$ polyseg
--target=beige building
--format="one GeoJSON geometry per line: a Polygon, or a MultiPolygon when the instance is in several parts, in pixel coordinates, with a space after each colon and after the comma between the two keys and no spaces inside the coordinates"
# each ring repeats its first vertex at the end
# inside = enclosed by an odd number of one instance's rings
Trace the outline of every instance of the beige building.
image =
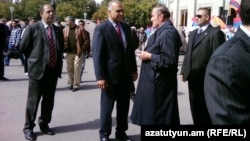
{"type": "MultiPolygon", "coordinates": [[[[229,8],[229,6],[230,0],[168,0],[166,3],[166,5],[169,9],[171,13],[171,17],[174,24],[177,28],[182,27],[192,27],[193,21],[192,19],[195,17],[196,11],[200,8],[209,8],[211,11],[211,17],[215,16],[219,16],[223,18],[221,19],[224,20],[226,25],[228,22],[228,10],[230,11],[234,11],[229,8]]],[[[242,1],[240,0],[234,0],[237,1],[239,3],[242,1]]]]}

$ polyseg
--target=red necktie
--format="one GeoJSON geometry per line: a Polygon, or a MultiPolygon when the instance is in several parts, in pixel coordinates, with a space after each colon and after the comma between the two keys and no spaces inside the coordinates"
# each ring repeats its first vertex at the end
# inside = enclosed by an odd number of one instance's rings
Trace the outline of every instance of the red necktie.
{"type": "Polygon", "coordinates": [[[123,39],[120,27],[119,28],[119,24],[117,24],[116,23],[115,28],[121,41],[123,42],[123,39]]]}
{"type": "Polygon", "coordinates": [[[49,65],[50,67],[54,67],[55,66],[57,62],[56,49],[53,37],[52,30],[50,26],[48,26],[48,36],[49,50],[49,65]]]}

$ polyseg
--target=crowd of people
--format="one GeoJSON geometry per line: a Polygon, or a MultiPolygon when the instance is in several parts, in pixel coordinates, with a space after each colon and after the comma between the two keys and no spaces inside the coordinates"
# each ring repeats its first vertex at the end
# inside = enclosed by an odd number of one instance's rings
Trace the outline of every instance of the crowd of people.
{"type": "MultiPolygon", "coordinates": [[[[128,117],[132,120],[133,124],[141,126],[150,125],[180,125],[178,102],[178,85],[177,80],[180,48],[183,44],[181,34],[170,21],[170,12],[166,6],[158,5],[152,8],[151,15],[151,32],[147,34],[144,27],[140,27],[138,31],[123,21],[124,13],[122,2],[118,0],[111,0],[108,4],[107,9],[108,19],[95,27],[94,31],[92,49],[94,69],[97,85],[100,89],[100,128],[99,133],[100,141],[109,141],[112,127],[112,114],[115,104],[117,109],[116,119],[117,123],[115,134],[116,139],[123,141],[131,141],[130,137],[125,133],[128,129],[128,117]],[[131,116],[129,116],[129,110],[131,94],[131,89],[133,89],[135,96],[131,116]],[[141,64],[140,72],[138,72],[136,57],[140,58],[141,64]],[[134,83],[138,78],[138,84],[135,89],[134,83]]],[[[250,124],[250,107],[249,102],[250,98],[247,93],[250,82],[250,73],[248,69],[250,65],[249,45],[250,33],[250,0],[241,0],[240,13],[242,24],[231,39],[226,40],[224,33],[218,28],[210,26],[210,11],[206,8],[198,8],[195,17],[199,27],[189,33],[184,60],[180,72],[183,81],[188,83],[189,101],[194,125],[237,125],[250,124]]],[[[66,53],[69,90],[79,91],[82,74],[85,67],[85,60],[90,50],[90,41],[89,32],[84,29],[85,23],[82,19],[77,24],[72,16],[65,17],[66,27],[59,26],[60,22],[54,23],[55,13],[53,6],[46,4],[40,7],[41,20],[37,21],[33,18],[29,18],[29,24],[22,29],[18,27],[15,20],[10,21],[13,27],[10,32],[4,24],[0,24],[1,36],[0,44],[2,51],[6,46],[7,36],[9,35],[8,49],[17,48],[20,52],[21,64],[25,66],[25,73],[28,73],[29,81],[25,120],[23,131],[27,140],[36,140],[36,135],[33,131],[39,103],[42,97],[41,108],[41,114],[38,121],[41,132],[52,136],[56,133],[48,126],[51,121],[57,82],[62,73],[63,53],[66,53]]],[[[0,80],[8,80],[4,75],[4,67],[9,65],[10,59],[1,53],[0,80]]]]}

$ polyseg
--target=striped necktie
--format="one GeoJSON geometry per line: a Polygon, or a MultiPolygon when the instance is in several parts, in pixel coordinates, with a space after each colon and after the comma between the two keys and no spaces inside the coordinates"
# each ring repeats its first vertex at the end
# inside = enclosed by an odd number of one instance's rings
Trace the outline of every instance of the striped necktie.
{"type": "Polygon", "coordinates": [[[47,31],[48,29],[48,37],[49,51],[49,65],[50,67],[54,67],[56,65],[57,61],[56,48],[55,43],[53,37],[52,30],[51,26],[48,26],[47,31]]]}

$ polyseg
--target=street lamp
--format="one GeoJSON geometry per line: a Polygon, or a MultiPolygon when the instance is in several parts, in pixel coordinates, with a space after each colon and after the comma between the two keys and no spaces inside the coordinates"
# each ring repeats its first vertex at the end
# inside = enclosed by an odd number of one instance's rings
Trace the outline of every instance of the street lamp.
{"type": "Polygon", "coordinates": [[[85,6],[84,9],[84,14],[83,12],[84,18],[85,20],[87,17],[87,10],[85,9],[90,8],[85,6]]]}
{"type": "Polygon", "coordinates": [[[11,14],[11,21],[13,18],[14,7],[12,6],[9,7],[11,14]]]}

